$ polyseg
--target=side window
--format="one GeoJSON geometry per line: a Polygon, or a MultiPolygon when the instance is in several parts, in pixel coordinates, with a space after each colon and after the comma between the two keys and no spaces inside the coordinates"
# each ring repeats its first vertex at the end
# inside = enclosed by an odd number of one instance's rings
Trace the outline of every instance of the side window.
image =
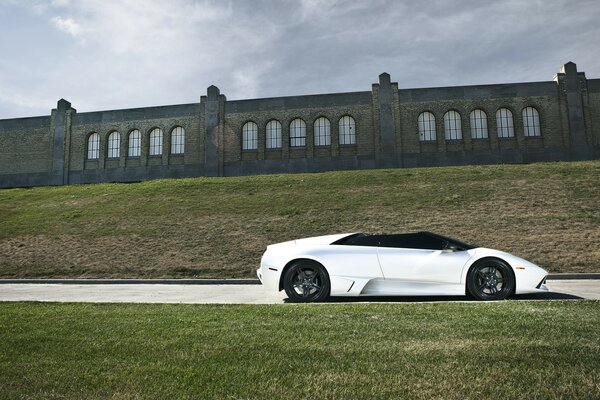
{"type": "Polygon", "coordinates": [[[513,117],[512,113],[509,109],[505,108],[501,108],[496,112],[497,128],[497,136],[500,138],[509,138],[514,137],[514,132],[513,117]]]}
{"type": "Polygon", "coordinates": [[[433,113],[427,111],[422,113],[418,117],[418,123],[419,137],[420,141],[436,141],[436,128],[435,117],[433,113]]]}
{"type": "Polygon", "coordinates": [[[487,115],[483,110],[479,109],[474,109],[470,114],[471,136],[474,139],[487,139],[488,137],[487,115]]]}
{"type": "Polygon", "coordinates": [[[257,150],[258,146],[258,127],[255,122],[249,121],[243,125],[242,130],[242,150],[257,150]]]}
{"type": "Polygon", "coordinates": [[[440,239],[428,236],[421,233],[411,233],[407,234],[387,235],[382,235],[380,247],[401,248],[434,250],[441,250],[445,248],[446,242],[440,239]]]}
{"type": "Polygon", "coordinates": [[[290,122],[290,147],[302,147],[306,146],[306,126],[305,122],[301,119],[297,118],[290,122]]]}
{"type": "Polygon", "coordinates": [[[171,135],[171,154],[183,154],[185,145],[185,130],[180,126],[173,128],[171,135]]]}
{"type": "Polygon", "coordinates": [[[445,137],[446,140],[462,140],[462,132],[461,115],[457,111],[451,110],[444,115],[445,137]]]}
{"type": "Polygon", "coordinates": [[[110,158],[119,158],[120,156],[120,133],[115,131],[109,134],[108,138],[107,157],[110,158]]]}
{"type": "Polygon", "coordinates": [[[156,128],[151,131],[149,139],[149,155],[154,156],[162,155],[163,143],[163,134],[161,128],[156,128]]]}
{"type": "Polygon", "coordinates": [[[539,114],[537,110],[533,107],[525,107],[522,112],[524,132],[524,136],[528,137],[541,136],[541,131],[540,127],[539,114]]]}
{"type": "Polygon", "coordinates": [[[266,128],[266,149],[278,149],[282,147],[282,127],[280,122],[276,120],[272,120],[267,123],[266,128]]]}
{"type": "Polygon", "coordinates": [[[89,136],[88,140],[87,153],[87,159],[90,160],[94,160],[99,158],[99,148],[100,138],[98,133],[93,133],[89,136]]]}
{"type": "Polygon", "coordinates": [[[135,129],[129,133],[128,144],[128,157],[139,157],[141,153],[141,134],[139,130],[135,129]]]}
{"type": "Polygon", "coordinates": [[[356,130],[355,128],[356,124],[354,118],[347,115],[342,117],[339,121],[339,144],[344,145],[352,145],[356,144],[356,130]]]}
{"type": "Polygon", "coordinates": [[[330,121],[324,117],[319,117],[314,123],[314,146],[328,146],[331,144],[330,121]]]}

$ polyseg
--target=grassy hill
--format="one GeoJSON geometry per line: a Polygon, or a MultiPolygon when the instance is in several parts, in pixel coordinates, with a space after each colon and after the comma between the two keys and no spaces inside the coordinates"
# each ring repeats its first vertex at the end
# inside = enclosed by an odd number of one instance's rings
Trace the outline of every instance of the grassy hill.
{"type": "Polygon", "coordinates": [[[553,272],[600,272],[600,161],[587,162],[330,172],[332,173],[243,177],[161,180],[132,184],[108,184],[0,190],[0,277],[252,277],[267,244],[302,237],[333,233],[359,231],[374,233],[428,230],[485,246],[502,249],[536,262],[553,272]]]}

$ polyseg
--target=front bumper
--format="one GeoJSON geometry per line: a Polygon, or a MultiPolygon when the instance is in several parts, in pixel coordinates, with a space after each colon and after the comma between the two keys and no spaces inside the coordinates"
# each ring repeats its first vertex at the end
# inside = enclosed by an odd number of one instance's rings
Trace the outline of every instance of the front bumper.
{"type": "Polygon", "coordinates": [[[264,287],[271,290],[279,291],[279,283],[280,273],[276,268],[265,266],[267,265],[262,265],[257,271],[257,276],[261,282],[264,287]]]}

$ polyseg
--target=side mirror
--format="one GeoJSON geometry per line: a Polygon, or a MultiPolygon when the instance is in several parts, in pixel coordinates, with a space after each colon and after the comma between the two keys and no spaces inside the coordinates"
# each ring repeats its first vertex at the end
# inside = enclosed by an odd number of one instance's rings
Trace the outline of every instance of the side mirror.
{"type": "Polygon", "coordinates": [[[442,251],[442,253],[452,253],[460,250],[459,248],[454,245],[450,244],[448,244],[442,251]]]}

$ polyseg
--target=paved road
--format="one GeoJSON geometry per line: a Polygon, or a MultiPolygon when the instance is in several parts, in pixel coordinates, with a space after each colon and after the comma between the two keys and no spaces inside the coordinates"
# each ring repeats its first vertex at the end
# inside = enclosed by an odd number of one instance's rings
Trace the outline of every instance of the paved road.
{"type": "MultiPolygon", "coordinates": [[[[227,304],[277,304],[286,302],[286,294],[266,291],[261,285],[191,285],[169,284],[1,284],[0,289],[0,301],[36,301],[59,302],[116,302],[139,303],[176,303],[227,304]]],[[[600,280],[547,280],[551,293],[517,296],[516,299],[600,299],[600,280]]],[[[402,302],[413,301],[423,302],[430,301],[466,301],[466,297],[429,297],[410,297],[342,298],[332,299],[335,302],[380,301],[402,302]]]]}

